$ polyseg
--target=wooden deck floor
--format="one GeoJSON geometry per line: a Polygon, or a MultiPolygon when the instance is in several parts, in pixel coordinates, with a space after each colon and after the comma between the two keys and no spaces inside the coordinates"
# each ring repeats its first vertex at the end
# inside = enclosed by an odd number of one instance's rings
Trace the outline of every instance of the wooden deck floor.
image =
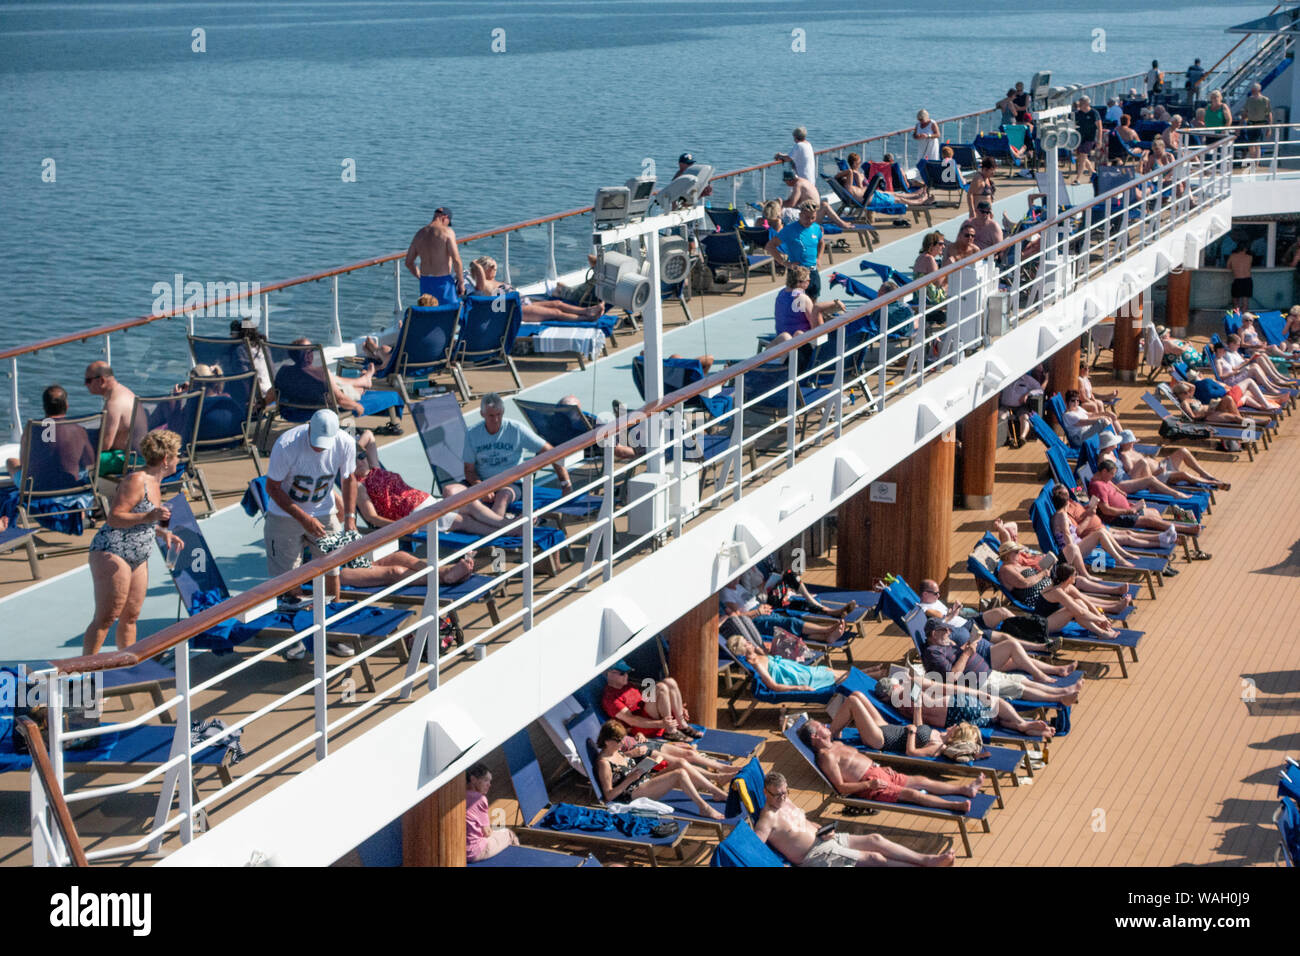
{"type": "MultiPolygon", "coordinates": [[[[1143,593],[1131,625],[1147,633],[1127,680],[1113,666],[1105,677],[1093,677],[1112,657],[1106,654],[1078,655],[1090,678],[1085,702],[1074,709],[1072,733],[1052,746],[1050,763],[1017,788],[1004,785],[1006,809],[990,811],[991,834],[972,829],[973,859],[958,858],[958,866],[1084,866],[1271,865],[1278,834],[1272,823],[1277,771],[1285,755],[1300,752],[1300,650],[1291,611],[1300,599],[1300,497],[1294,493],[1300,450],[1296,420],[1287,420],[1277,443],[1253,463],[1226,454],[1194,451],[1208,469],[1234,486],[1220,494],[1202,541],[1213,560],[1174,564],[1180,576],[1169,580],[1153,602],[1143,593]]],[[[1043,448],[1035,442],[1017,450],[999,449],[993,509],[953,512],[950,596],[973,606],[978,594],[964,563],[970,548],[995,517],[1025,521],[1025,508],[1045,479],[1043,448]]],[[[787,775],[793,797],[812,817],[823,804],[819,781],[778,732],[776,709],[760,707],[742,729],[768,738],[760,762],[787,775]]],[[[924,853],[962,847],[952,824],[887,814],[841,821],[853,832],[879,832],[924,853]]],[[[900,660],[911,644],[893,624],[872,624],[852,648],[858,665],[900,660]]],[[[1138,409],[1141,386],[1121,386],[1121,416],[1143,441],[1155,439],[1156,421],[1138,409]]],[[[813,564],[807,578],[815,583],[834,583],[834,550],[813,564]]],[[[514,817],[503,765],[495,773],[501,797],[493,802],[514,817]]],[[[708,861],[708,845],[688,849],[687,862],[708,861]]],[[[538,751],[558,760],[551,745],[537,734],[538,751]]],[[[732,727],[726,709],[719,706],[716,726],[732,727]]],[[[582,800],[583,789],[573,786],[568,797],[582,800]]]]}

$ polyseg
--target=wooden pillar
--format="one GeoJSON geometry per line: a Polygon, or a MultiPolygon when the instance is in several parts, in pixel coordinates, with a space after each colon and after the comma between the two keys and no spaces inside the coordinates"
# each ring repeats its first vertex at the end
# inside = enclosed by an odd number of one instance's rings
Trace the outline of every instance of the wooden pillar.
{"type": "Polygon", "coordinates": [[[681,690],[683,702],[693,721],[711,727],[716,726],[718,701],[718,597],[712,595],[676,621],[668,629],[669,653],[669,671],[681,690]]]}
{"type": "Polygon", "coordinates": [[[992,507],[997,445],[998,399],[996,395],[964,418],[957,427],[962,449],[960,476],[960,490],[965,509],[986,510],[992,507]]]}
{"type": "Polygon", "coordinates": [[[950,431],[928,443],[841,506],[838,517],[837,587],[856,590],[870,588],[874,581],[890,571],[901,575],[915,588],[922,578],[933,577],[945,588],[949,565],[956,436],[950,431]]]}
{"type": "Polygon", "coordinates": [[[465,808],[466,782],[463,774],[459,774],[402,816],[403,866],[440,867],[464,867],[466,863],[466,827],[465,808]]]}
{"type": "Polygon", "coordinates": [[[1185,269],[1172,272],[1167,276],[1166,307],[1166,323],[1172,335],[1179,337],[1185,336],[1189,324],[1191,280],[1191,270],[1185,269]]]}
{"type": "Polygon", "coordinates": [[[1127,382],[1135,381],[1139,360],[1143,314],[1141,297],[1136,297],[1124,306],[1115,317],[1113,346],[1114,366],[1116,380],[1127,382]]]}
{"type": "Polygon", "coordinates": [[[1081,347],[1079,339],[1075,339],[1065,345],[1050,357],[1048,361],[1050,391],[1063,393],[1078,387],[1078,369],[1081,353],[1081,347]]]}

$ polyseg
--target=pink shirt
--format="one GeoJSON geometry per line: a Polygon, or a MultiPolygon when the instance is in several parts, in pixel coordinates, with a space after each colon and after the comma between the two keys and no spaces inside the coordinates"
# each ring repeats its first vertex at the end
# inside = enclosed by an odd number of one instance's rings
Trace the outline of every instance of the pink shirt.
{"type": "Polygon", "coordinates": [[[473,861],[484,849],[491,832],[491,826],[488,801],[486,795],[472,790],[467,792],[465,813],[467,830],[466,847],[468,861],[473,861]]]}
{"type": "Polygon", "coordinates": [[[1087,486],[1090,494],[1095,495],[1101,503],[1112,509],[1126,512],[1133,510],[1130,501],[1112,482],[1095,479],[1087,486]]]}

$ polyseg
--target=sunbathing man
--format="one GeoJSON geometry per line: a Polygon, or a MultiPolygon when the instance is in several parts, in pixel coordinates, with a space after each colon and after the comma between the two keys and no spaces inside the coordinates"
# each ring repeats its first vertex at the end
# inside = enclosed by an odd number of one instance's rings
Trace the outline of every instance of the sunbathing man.
{"type": "Polygon", "coordinates": [[[1194,369],[1189,368],[1186,378],[1191,384],[1197,399],[1208,404],[1226,397],[1230,398],[1235,408],[1264,413],[1281,410],[1281,406],[1267,397],[1256,382],[1248,378],[1236,384],[1227,385],[1210,376],[1203,375],[1194,369]]]}
{"type": "Polygon", "coordinates": [[[1209,554],[1202,551],[1199,546],[1200,524],[1169,521],[1160,517],[1158,512],[1141,504],[1133,506],[1123,491],[1115,485],[1117,470],[1115,460],[1105,457],[1099,463],[1098,471],[1088,486],[1089,493],[1099,499],[1097,507],[1099,515],[1110,525],[1122,528],[1137,528],[1165,532],[1172,530],[1175,534],[1189,536],[1197,544],[1192,556],[1199,559],[1209,558],[1209,554]]]}
{"type": "Polygon", "coordinates": [[[1230,490],[1230,484],[1216,478],[1203,468],[1191,452],[1181,447],[1173,447],[1168,455],[1162,458],[1145,455],[1136,450],[1136,437],[1132,431],[1126,429],[1118,437],[1117,452],[1126,472],[1135,477],[1153,476],[1165,482],[1189,484],[1206,483],[1223,490],[1230,490]]]}
{"type": "Polygon", "coordinates": [[[1224,383],[1234,384],[1244,375],[1248,375],[1258,383],[1263,391],[1271,395],[1281,395],[1297,386],[1296,381],[1281,375],[1273,364],[1265,356],[1257,355],[1247,358],[1240,353],[1241,337],[1235,333],[1227,337],[1226,343],[1220,342],[1214,346],[1216,369],[1224,383]],[[1224,374],[1225,368],[1229,374],[1224,374]]]}
{"type": "MultiPolygon", "coordinates": [[[[848,169],[838,172],[835,177],[860,203],[868,193],[870,181],[861,168],[862,164],[860,155],[850,152],[846,158],[848,169]]],[[[885,177],[877,173],[882,182],[873,195],[878,195],[891,202],[898,202],[910,205],[934,205],[934,201],[928,197],[928,187],[922,185],[912,193],[899,194],[885,187],[885,177]]]]}
{"type": "Polygon", "coordinates": [[[826,725],[815,722],[806,722],[799,730],[799,737],[814,753],[817,765],[839,795],[892,803],[902,802],[927,807],[965,812],[970,809],[970,800],[964,799],[954,801],[943,799],[942,795],[959,795],[969,798],[979,793],[985,779],[982,772],[977,778],[958,784],[917,775],[905,775],[888,767],[878,765],[864,753],[833,739],[826,725]]]}
{"type": "Polygon", "coordinates": [[[788,224],[796,221],[799,217],[800,207],[805,203],[811,203],[816,206],[814,221],[819,224],[828,222],[842,229],[852,231],[855,225],[841,218],[819,194],[811,181],[797,176],[792,169],[786,168],[783,175],[784,182],[791,190],[788,196],[781,201],[782,210],[781,215],[782,221],[788,224]]]}
{"type": "Polygon", "coordinates": [[[1224,394],[1205,403],[1195,397],[1195,387],[1189,382],[1176,382],[1171,384],[1171,394],[1183,414],[1191,421],[1201,421],[1209,423],[1242,426],[1247,422],[1247,418],[1242,415],[1234,399],[1228,394],[1224,394]]]}
{"type": "Polygon", "coordinates": [[[924,677],[916,678],[909,673],[896,673],[879,680],[873,692],[880,699],[887,702],[906,717],[934,728],[947,729],[964,722],[971,723],[981,728],[996,725],[1022,734],[1050,739],[1056,732],[1052,725],[1042,720],[1027,720],[1021,717],[1010,703],[985,692],[946,684],[924,677]],[[911,687],[914,681],[921,687],[920,699],[914,703],[911,697],[911,687]]]}
{"type": "Polygon", "coordinates": [[[602,693],[602,707],[608,717],[620,721],[632,734],[641,733],[649,739],[661,737],[669,741],[685,743],[704,735],[691,726],[679,687],[673,678],[667,677],[653,683],[653,691],[647,698],[628,678],[632,668],[626,661],[619,660],[606,671],[606,686],[602,693]]]}
{"type": "MultiPolygon", "coordinates": [[[[360,402],[362,395],[372,387],[375,365],[370,362],[359,376],[347,378],[340,377],[317,365],[314,359],[318,353],[314,350],[298,349],[291,354],[291,363],[282,366],[276,375],[276,388],[282,393],[299,394],[308,390],[300,383],[307,377],[329,386],[340,410],[364,415],[364,408],[360,402]]],[[[290,343],[296,346],[305,346],[313,344],[309,338],[301,337],[290,343]]]]}
{"type": "MultiPolygon", "coordinates": [[[[945,747],[946,733],[915,723],[905,725],[889,723],[865,694],[855,691],[843,698],[844,702],[835,713],[828,729],[832,740],[840,740],[842,732],[851,723],[857,731],[863,745],[881,751],[915,757],[937,756],[945,747]]],[[[810,719],[805,726],[815,731],[822,724],[810,719]]]]}
{"type": "MultiPolygon", "coordinates": [[[[973,638],[960,645],[952,639],[952,628],[944,621],[931,618],[925,624],[926,643],[921,660],[929,673],[940,675],[945,683],[977,686],[998,697],[1072,705],[1078,702],[1082,686],[1081,682],[1068,687],[1057,687],[1052,684],[1053,677],[1065,675],[1048,672],[1048,668],[1038,664],[1017,641],[1003,641],[995,645],[986,640],[973,638]],[[1030,677],[1012,671],[1026,671],[1030,677]]],[[[1060,672],[1063,668],[1051,667],[1052,671],[1060,672]]]]}
{"type": "MultiPolygon", "coordinates": [[[[1114,483],[1125,494],[1143,491],[1149,491],[1179,500],[1190,500],[1191,496],[1177,490],[1151,472],[1142,476],[1128,474],[1120,462],[1116,461],[1116,479],[1114,483]]],[[[1121,443],[1121,435],[1113,431],[1102,433],[1098,438],[1100,453],[1099,460],[1108,460],[1121,443]]],[[[1195,520],[1184,513],[1178,516],[1183,520],[1188,521],[1195,520]]]]}
{"type": "Polygon", "coordinates": [[[465,293],[464,269],[459,253],[455,234],[451,227],[452,217],[450,208],[440,207],[435,211],[432,221],[418,231],[412,240],[405,257],[405,266],[419,281],[421,294],[430,293],[443,305],[456,304],[465,293]]]}
{"type": "Polygon", "coordinates": [[[766,775],[764,782],[765,803],[755,827],[757,836],[797,866],[821,867],[892,866],[951,866],[956,858],[953,851],[930,855],[916,853],[877,834],[854,835],[837,833],[818,838],[818,828],[808,820],[804,811],[788,799],[788,782],[783,775],[775,771],[766,775]]]}

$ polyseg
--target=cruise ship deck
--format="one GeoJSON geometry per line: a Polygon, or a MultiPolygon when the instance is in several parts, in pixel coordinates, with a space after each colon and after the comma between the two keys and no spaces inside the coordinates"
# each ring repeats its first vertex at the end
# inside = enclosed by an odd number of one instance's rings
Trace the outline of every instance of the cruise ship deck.
{"type": "MultiPolygon", "coordinates": [[[[1219,494],[1201,543],[1213,560],[1173,562],[1178,572],[1152,598],[1143,590],[1130,625],[1145,632],[1140,657],[1121,678],[1112,653],[1070,651],[1089,679],[1070,734],[1051,746],[1050,763],[1004,790],[1006,806],[989,813],[990,833],[971,827],[972,858],[964,858],[951,823],[887,814],[843,821],[849,831],[878,832],[920,851],[958,850],[958,864],[1139,866],[1270,863],[1277,838],[1271,826],[1276,767],[1299,744],[1300,674],[1285,635],[1294,630],[1284,611],[1300,593],[1300,504],[1291,491],[1300,456],[1288,418],[1270,449],[1255,457],[1195,449],[1205,465],[1233,486],[1219,494]]],[[[280,703],[311,674],[312,662],[291,663],[274,656],[234,674],[194,704],[201,714],[232,722],[257,715],[241,741],[249,757],[230,769],[238,785],[204,808],[207,825],[251,818],[241,848],[266,821],[244,813],[291,782],[299,796],[314,772],[347,765],[323,757],[321,704],[309,692],[280,703]],[[260,770],[263,755],[298,741],[298,754],[260,770]]],[[[36,661],[74,656],[92,605],[84,554],[46,558],[43,581],[31,583],[22,551],[0,556],[0,615],[6,623],[5,659],[36,661]]],[[[756,336],[770,330],[774,282],[755,273],[747,295],[697,295],[687,324],[675,302],[664,302],[663,354],[740,359],[754,355],[756,336]]],[[[979,598],[964,561],[975,541],[999,515],[1028,527],[1025,510],[1047,474],[1042,446],[1031,441],[1019,449],[997,448],[991,508],[952,511],[947,566],[928,572],[948,582],[949,597],[973,606],[979,598]]],[[[1153,206],[1150,229],[1121,211],[1119,231],[1146,269],[1128,299],[1181,266],[1157,240],[1172,239],[1180,222],[1201,230],[1186,246],[1196,252],[1228,225],[1208,219],[1219,202],[1208,157],[1183,183],[1199,178],[1198,200],[1153,206]]],[[[219,508],[201,525],[234,593],[265,580],[261,528],[237,506],[252,469],[205,465],[219,508]]],[[[615,401],[641,406],[629,372],[641,338],[620,332],[618,351],[580,371],[558,362],[524,362],[524,397],[551,402],[572,393],[593,413],[615,401]]],[[[1039,356],[1067,346],[1108,311],[1096,303],[1061,321],[1068,294],[1103,285],[1115,236],[1106,235],[1063,267],[1071,275],[1054,291],[1050,277],[1037,315],[1027,308],[1025,323],[1055,320],[1001,333],[1028,342],[1039,356]]],[[[513,651],[593,595],[567,589],[579,573],[580,561],[552,576],[522,577],[525,595],[509,589],[496,608],[508,623],[480,646],[485,657],[513,651]]],[[[159,807],[156,781],[72,804],[80,841],[92,852],[143,840],[159,807]]],[[[416,680],[410,699],[371,701],[357,719],[328,731],[330,756],[448,689],[475,671],[476,659],[458,653],[433,667],[437,691],[416,680]]],[[[795,801],[813,815],[824,803],[816,778],[780,735],[775,710],[761,706],[742,729],[766,737],[761,766],[787,774],[795,801]]],[[[0,774],[0,865],[27,865],[34,858],[27,773],[0,774]]],[[[881,246],[868,255],[856,239],[823,271],[865,277],[862,259],[910,269],[924,224],[904,229],[881,229],[881,246]]],[[[900,661],[911,642],[892,625],[869,621],[851,649],[859,668],[900,661]]],[[[1104,359],[1093,376],[1097,389],[1120,388],[1119,415],[1141,440],[1153,441],[1158,423],[1139,398],[1148,385],[1113,382],[1104,359]]],[[[461,713],[450,705],[430,718],[420,788],[469,752],[445,760],[461,713]]],[[[140,635],[155,633],[177,621],[177,601],[160,558],[155,554],[140,635]]],[[[752,449],[770,468],[745,476],[745,496],[759,496],[820,448],[781,447],[752,449]]],[[[833,541],[808,567],[811,583],[834,583],[839,549],[834,517],[841,488],[822,501],[805,543],[824,532],[833,541]]],[[[384,463],[418,487],[430,481],[429,465],[408,420],[405,435],[383,445],[384,463]]],[[[843,422],[844,437],[865,426],[885,435],[882,420],[915,397],[881,364],[879,412],[843,422]]],[[[949,375],[943,356],[908,387],[958,382],[996,337],[958,349],[949,375]]],[[[493,820],[520,824],[499,749],[478,755],[494,769],[493,820]]],[[[188,863],[220,860],[211,839],[186,843],[175,825],[162,837],[162,856],[188,863]]],[[[354,666],[328,685],[331,720],[363,703],[354,666]]],[[[936,412],[922,399],[907,432],[933,441],[966,392],[936,412]]],[[[1021,216],[1030,182],[1000,177],[995,215],[1021,216]]],[[[660,560],[688,543],[671,540],[619,558],[617,575],[629,581],[639,562],[660,560]]],[[[211,653],[189,655],[187,683],[200,685],[230,665],[211,653]]],[[[408,669],[389,653],[367,659],[379,686],[390,686],[408,669]]],[[[685,523],[698,531],[709,520],[735,514],[737,542],[747,516],[725,499],[685,523]]],[[[119,778],[69,767],[67,789],[84,795],[119,778]]],[[[965,213],[964,205],[930,207],[935,226],[951,238],[965,213]]],[[[134,701],[109,700],[106,719],[126,720],[154,706],[138,694],[134,701]]],[[[152,865],[161,857],[138,846],[102,857],[106,863],[152,865]]],[[[551,784],[552,795],[586,803],[592,796],[571,774],[551,784]]],[[[460,611],[470,641],[493,624],[481,604],[460,611]]],[[[220,787],[215,770],[195,767],[198,800],[220,787]]],[[[696,843],[687,837],[684,861],[707,861],[714,837],[696,843]]],[[[547,770],[560,770],[560,758],[534,728],[536,748],[547,770]]],[[[473,376],[478,394],[507,384],[505,373],[473,376]]],[[[722,701],[702,722],[725,729],[732,725],[722,701]]],[[[610,653],[602,635],[594,662],[570,664],[588,673],[610,653]]],[[[639,863],[644,859],[598,849],[601,861],[639,863]]],[[[987,407],[984,370],[968,397],[987,407]]],[[[1021,269],[1017,258],[1012,283],[1019,321],[1021,269]]],[[[1221,173],[1232,166],[1230,147],[1213,159],[1221,173]]],[[[355,850],[322,862],[360,863],[355,850]]],[[[1216,330],[1207,325],[1189,331],[1198,343],[1216,330]]],[[[1078,204],[1093,198],[1086,187],[1067,198],[1078,204]]]]}

